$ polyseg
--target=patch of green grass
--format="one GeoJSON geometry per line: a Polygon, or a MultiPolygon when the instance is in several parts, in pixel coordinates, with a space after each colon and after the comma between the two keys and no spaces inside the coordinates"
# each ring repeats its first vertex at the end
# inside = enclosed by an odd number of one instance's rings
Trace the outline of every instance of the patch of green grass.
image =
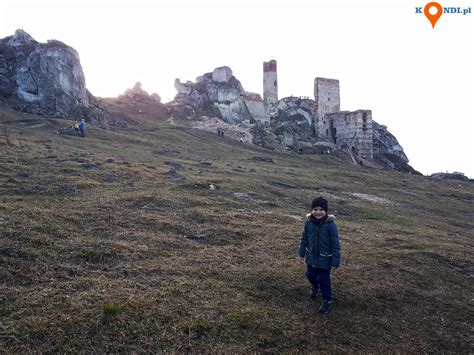
{"type": "Polygon", "coordinates": [[[103,313],[106,315],[113,315],[111,316],[117,315],[125,311],[125,307],[119,304],[115,303],[108,303],[103,306],[103,313]]]}

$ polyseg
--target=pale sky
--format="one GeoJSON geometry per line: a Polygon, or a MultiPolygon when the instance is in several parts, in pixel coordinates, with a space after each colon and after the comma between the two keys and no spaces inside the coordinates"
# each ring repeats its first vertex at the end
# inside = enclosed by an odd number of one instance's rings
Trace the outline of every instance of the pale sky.
{"type": "MultiPolygon", "coordinates": [[[[417,14],[414,7],[424,7],[430,0],[394,1],[275,1],[264,0],[218,1],[113,1],[109,0],[83,1],[49,1],[0,0],[0,38],[11,35],[20,27],[41,43],[51,38],[60,40],[78,50],[86,79],[86,86],[97,97],[116,97],[139,80],[146,91],[158,93],[166,103],[175,96],[174,79],[191,80],[220,66],[229,66],[246,91],[262,93],[262,62],[275,58],[278,63],[279,98],[292,95],[313,97],[313,83],[315,77],[340,79],[341,110],[371,109],[374,121],[387,126],[403,147],[413,167],[423,173],[460,171],[474,179],[473,66],[473,14],[443,14],[433,29],[424,14],[417,14]]],[[[467,8],[473,5],[469,0],[439,0],[441,6],[467,8]]]]}

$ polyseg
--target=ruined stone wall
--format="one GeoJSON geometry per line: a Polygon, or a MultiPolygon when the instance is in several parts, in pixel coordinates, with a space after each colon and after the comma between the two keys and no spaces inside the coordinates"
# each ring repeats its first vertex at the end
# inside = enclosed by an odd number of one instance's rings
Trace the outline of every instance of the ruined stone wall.
{"type": "Polygon", "coordinates": [[[267,104],[275,104],[278,100],[278,93],[277,70],[277,63],[275,60],[271,60],[268,62],[263,62],[263,101],[267,104]]]}
{"type": "Polygon", "coordinates": [[[314,83],[314,95],[316,104],[316,108],[314,118],[314,132],[319,139],[326,139],[330,141],[334,138],[331,133],[331,128],[329,122],[325,117],[325,114],[339,112],[340,110],[340,95],[339,80],[322,78],[316,77],[314,83]]]}
{"type": "Polygon", "coordinates": [[[332,139],[338,148],[345,146],[352,148],[362,157],[367,158],[373,158],[373,138],[372,115],[371,110],[358,110],[352,112],[346,111],[326,114],[324,118],[329,123],[332,139]]]}

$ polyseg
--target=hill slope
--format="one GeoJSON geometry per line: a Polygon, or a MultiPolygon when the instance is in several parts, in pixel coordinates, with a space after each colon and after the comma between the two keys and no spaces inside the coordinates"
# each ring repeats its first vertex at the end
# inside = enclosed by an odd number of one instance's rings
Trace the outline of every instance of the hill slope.
{"type": "Polygon", "coordinates": [[[435,181],[422,177],[355,167],[330,156],[303,156],[292,153],[274,153],[209,133],[187,128],[185,122],[157,120],[155,127],[132,131],[89,129],[87,138],[54,135],[55,130],[68,124],[64,121],[0,110],[0,278],[3,284],[0,293],[0,350],[7,352],[54,351],[150,351],[165,350],[210,352],[353,351],[373,352],[472,351],[469,306],[472,296],[472,205],[474,191],[471,183],[435,181]],[[303,266],[295,259],[300,231],[312,197],[326,195],[337,218],[342,244],[342,267],[333,273],[335,300],[332,314],[321,316],[309,296],[303,266]]]}

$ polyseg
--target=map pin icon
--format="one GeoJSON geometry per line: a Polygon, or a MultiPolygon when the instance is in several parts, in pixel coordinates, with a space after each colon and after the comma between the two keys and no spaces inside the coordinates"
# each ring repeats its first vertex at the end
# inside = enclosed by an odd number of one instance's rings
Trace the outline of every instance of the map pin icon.
{"type": "Polygon", "coordinates": [[[436,22],[438,21],[442,14],[443,9],[441,5],[439,3],[435,2],[431,2],[427,4],[426,4],[424,8],[424,13],[432,25],[433,29],[434,29],[436,22]],[[434,7],[438,10],[435,14],[431,14],[429,10],[433,7],[434,7]]]}

